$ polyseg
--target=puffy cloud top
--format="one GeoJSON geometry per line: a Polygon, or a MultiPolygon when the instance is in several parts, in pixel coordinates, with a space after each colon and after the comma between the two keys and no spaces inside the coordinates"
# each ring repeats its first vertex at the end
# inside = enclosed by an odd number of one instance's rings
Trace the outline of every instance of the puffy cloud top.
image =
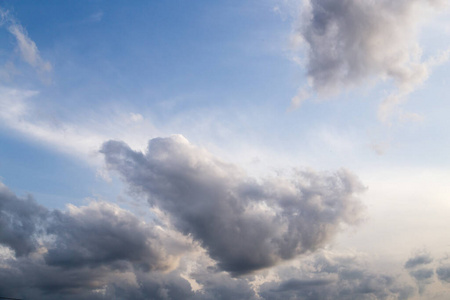
{"type": "Polygon", "coordinates": [[[55,211],[52,215],[52,221],[48,227],[47,231],[56,240],[45,256],[45,260],[49,265],[60,266],[67,268],[72,267],[108,265],[118,268],[124,267],[124,263],[130,262],[146,270],[169,270],[174,261],[165,253],[159,237],[154,228],[146,224],[130,213],[111,204],[94,202],[88,206],[79,208],[72,206],[68,212],[55,211]]]}
{"type": "Polygon", "coordinates": [[[168,216],[177,229],[199,241],[222,269],[237,275],[272,266],[281,261],[291,259],[298,255],[318,248],[329,242],[343,223],[354,224],[359,220],[361,204],[355,196],[364,189],[355,176],[344,170],[331,174],[308,172],[297,172],[289,179],[275,177],[260,181],[247,176],[237,166],[220,161],[204,150],[194,146],[181,136],[174,136],[169,138],[158,138],[150,140],[146,154],[134,151],[122,142],[110,141],[104,144],[102,149],[108,166],[117,171],[130,186],[133,191],[145,194],[150,203],[162,209],[168,216]]]}
{"type": "Polygon", "coordinates": [[[13,250],[17,256],[21,256],[26,255],[36,250],[38,247],[37,233],[43,230],[44,223],[48,213],[47,209],[37,204],[30,196],[25,199],[19,199],[4,185],[0,182],[0,243],[9,247],[13,250]]]}
{"type": "Polygon", "coordinates": [[[416,40],[418,26],[424,17],[428,8],[443,5],[444,1],[416,0],[407,0],[391,1],[387,0],[373,1],[347,0],[342,1],[328,0],[312,0],[308,3],[302,26],[298,33],[309,47],[308,54],[307,74],[311,80],[313,88],[320,93],[325,94],[334,93],[345,87],[353,86],[374,77],[392,78],[401,89],[410,89],[417,84],[422,82],[428,75],[427,65],[420,60],[421,50],[416,40]]]}

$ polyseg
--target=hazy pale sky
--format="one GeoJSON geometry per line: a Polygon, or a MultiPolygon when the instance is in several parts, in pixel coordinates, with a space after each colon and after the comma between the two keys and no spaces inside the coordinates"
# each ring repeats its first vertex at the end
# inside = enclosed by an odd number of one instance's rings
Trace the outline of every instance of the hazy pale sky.
{"type": "Polygon", "coordinates": [[[0,296],[31,299],[450,299],[450,136],[449,132],[450,92],[450,7],[446,0],[377,0],[143,1],[24,1],[0,1],[0,296]]]}

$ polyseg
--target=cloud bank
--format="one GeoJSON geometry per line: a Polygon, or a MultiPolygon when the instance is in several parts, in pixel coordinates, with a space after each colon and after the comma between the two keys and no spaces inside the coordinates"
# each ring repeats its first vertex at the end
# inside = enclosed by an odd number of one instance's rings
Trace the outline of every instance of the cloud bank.
{"type": "Polygon", "coordinates": [[[144,222],[132,214],[112,204],[101,202],[93,202],[83,207],[69,206],[67,211],[49,210],[35,202],[31,197],[20,198],[15,195],[5,186],[0,184],[0,270],[0,291],[2,295],[32,295],[49,299],[43,294],[80,294],[91,293],[104,285],[109,274],[125,275],[135,270],[144,274],[151,272],[167,272],[177,267],[179,258],[177,252],[184,247],[155,226],[144,222]],[[171,248],[164,246],[166,242],[177,247],[171,248]]]}
{"type": "Polygon", "coordinates": [[[258,181],[245,175],[243,171],[214,157],[206,151],[194,146],[181,136],[150,140],[147,154],[136,152],[123,143],[111,141],[104,144],[103,152],[110,168],[115,169],[129,184],[131,193],[145,194],[151,204],[162,211],[161,218],[167,218],[169,225],[163,219],[146,221],[114,204],[103,202],[93,202],[81,207],[69,205],[65,211],[45,209],[30,196],[19,198],[4,185],[0,186],[0,294],[19,298],[45,300],[112,299],[268,299],[410,299],[418,295],[431,296],[424,288],[438,282],[448,285],[450,271],[445,260],[434,260],[428,253],[419,253],[405,262],[404,270],[411,275],[412,283],[402,279],[396,274],[380,272],[373,270],[361,254],[339,254],[323,248],[343,225],[358,223],[361,208],[356,196],[362,189],[361,184],[345,170],[331,174],[297,171],[291,179],[276,177],[258,181]],[[185,237],[174,235],[173,229],[179,230],[185,237]],[[290,264],[280,263],[290,258],[290,264]]]}
{"type": "Polygon", "coordinates": [[[19,198],[5,186],[0,185],[0,207],[2,231],[0,238],[0,294],[12,297],[41,300],[116,299],[159,299],[169,300],[194,299],[198,300],[215,299],[229,300],[234,299],[327,299],[345,299],[357,295],[364,299],[387,299],[393,295],[406,300],[412,293],[410,287],[398,281],[392,276],[380,274],[365,270],[364,262],[356,257],[338,255],[321,251],[302,260],[298,266],[283,266],[275,269],[278,279],[266,278],[262,284],[252,285],[253,276],[234,278],[210,264],[209,259],[197,253],[196,267],[186,270],[186,264],[192,263],[193,257],[188,255],[193,248],[179,245],[154,224],[144,222],[132,214],[115,205],[103,202],[94,202],[82,207],[69,206],[67,211],[50,211],[36,203],[31,197],[19,198]],[[201,287],[193,290],[192,279],[201,287]],[[187,257],[180,262],[181,250],[187,257]]]}
{"type": "Polygon", "coordinates": [[[0,292],[11,297],[23,297],[37,299],[149,299],[260,299],[254,286],[246,275],[264,268],[275,267],[283,261],[290,260],[301,254],[314,252],[328,243],[343,226],[354,225],[360,221],[361,204],[357,197],[364,189],[359,181],[347,171],[341,170],[334,173],[317,173],[310,171],[295,171],[291,179],[277,177],[261,180],[249,177],[236,166],[219,160],[206,151],[191,144],[181,136],[150,139],[147,153],[132,151],[124,142],[108,141],[101,147],[108,167],[117,171],[129,185],[131,192],[145,195],[151,205],[162,211],[169,224],[158,220],[146,222],[116,205],[104,202],[91,202],[88,206],[77,207],[69,204],[65,211],[49,210],[35,202],[31,196],[24,198],[17,197],[3,184],[0,190],[0,220],[2,227],[0,234],[0,292]],[[185,238],[173,237],[173,228],[183,234],[185,238]]]}

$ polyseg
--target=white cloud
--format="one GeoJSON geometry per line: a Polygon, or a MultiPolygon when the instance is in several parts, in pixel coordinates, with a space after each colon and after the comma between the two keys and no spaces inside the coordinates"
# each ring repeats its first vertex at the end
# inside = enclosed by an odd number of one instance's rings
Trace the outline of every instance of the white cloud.
{"type": "MultiPolygon", "coordinates": [[[[448,61],[448,51],[431,58],[427,61],[422,60],[422,49],[418,42],[418,33],[424,22],[439,11],[444,5],[446,1],[414,0],[385,1],[363,1],[355,0],[345,1],[323,0],[310,0],[304,5],[301,24],[295,35],[302,40],[307,52],[308,60],[306,67],[311,88],[320,96],[328,96],[336,94],[348,88],[358,87],[364,84],[375,82],[380,79],[393,81],[396,87],[396,91],[392,92],[383,102],[380,107],[379,116],[382,121],[386,121],[394,115],[398,105],[405,100],[406,96],[415,90],[429,77],[432,67],[448,61]]],[[[292,101],[293,106],[297,105],[300,97],[296,96],[292,101]]],[[[404,113],[400,111],[397,116],[405,118],[404,113]]]]}

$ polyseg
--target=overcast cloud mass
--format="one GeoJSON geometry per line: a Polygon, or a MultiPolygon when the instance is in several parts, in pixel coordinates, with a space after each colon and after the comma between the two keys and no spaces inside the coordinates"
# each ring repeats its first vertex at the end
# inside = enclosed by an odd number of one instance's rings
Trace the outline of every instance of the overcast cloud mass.
{"type": "Polygon", "coordinates": [[[337,300],[450,299],[449,196],[449,94],[447,62],[450,56],[449,4],[444,0],[327,0],[171,1],[137,1],[126,6],[118,1],[0,1],[0,296],[20,299],[53,300],[155,299],[160,300],[274,300],[278,299],[337,300]],[[313,97],[335,101],[303,101],[313,97]]]}
{"type": "MultiPolygon", "coordinates": [[[[200,261],[198,266],[190,275],[190,280],[194,280],[203,288],[194,290],[183,272],[185,262],[180,261],[180,249],[196,248],[174,240],[157,225],[141,221],[131,213],[111,204],[95,202],[83,207],[69,206],[66,211],[48,210],[38,204],[31,198],[20,199],[2,184],[0,199],[2,220],[7,219],[9,226],[2,236],[0,290],[11,296],[38,299],[235,299],[352,299],[408,299],[416,293],[414,287],[400,280],[394,275],[373,272],[367,269],[365,261],[356,255],[345,255],[319,251],[300,260],[297,266],[281,266],[278,270],[278,281],[269,280],[256,288],[250,284],[251,277],[232,278],[220,269],[237,274],[268,266],[243,264],[239,270],[233,269],[235,261],[248,259],[250,253],[257,253],[245,239],[258,243],[254,236],[245,236],[231,241],[225,240],[230,235],[224,227],[224,233],[217,232],[217,240],[208,241],[206,236],[200,236],[195,232],[190,233],[200,241],[218,262],[219,271],[213,264],[208,267],[200,261]],[[231,256],[212,248],[211,243],[219,243],[231,252],[233,248],[228,243],[241,243],[235,245],[238,250],[231,256]],[[12,241],[7,237],[15,233],[16,239],[12,241]],[[28,207],[27,214],[21,211],[24,206],[28,207]]],[[[418,256],[407,260],[409,273],[418,281],[420,293],[426,284],[431,284],[434,268],[409,270],[420,265],[423,257],[418,256]]],[[[448,281],[448,268],[441,266],[436,271],[441,281],[448,281]]],[[[266,247],[259,251],[259,257],[266,257],[276,250],[266,247]]],[[[249,218],[246,224],[251,224],[251,215],[240,214],[239,219],[249,218]]],[[[282,238],[268,235],[261,240],[272,238],[276,242],[282,238]]],[[[176,142],[177,137],[162,142],[176,142]]],[[[282,231],[281,224],[273,231],[282,231]]],[[[285,246],[280,242],[272,248],[285,246]]],[[[313,249],[299,249],[300,253],[313,249]]],[[[238,228],[244,234],[247,228],[238,228]]],[[[191,146],[183,140],[184,147],[191,146]]],[[[290,258],[277,256],[278,260],[290,258]]],[[[260,219],[265,215],[260,211],[260,219]]],[[[307,201],[301,198],[297,202],[307,201]]]]}

